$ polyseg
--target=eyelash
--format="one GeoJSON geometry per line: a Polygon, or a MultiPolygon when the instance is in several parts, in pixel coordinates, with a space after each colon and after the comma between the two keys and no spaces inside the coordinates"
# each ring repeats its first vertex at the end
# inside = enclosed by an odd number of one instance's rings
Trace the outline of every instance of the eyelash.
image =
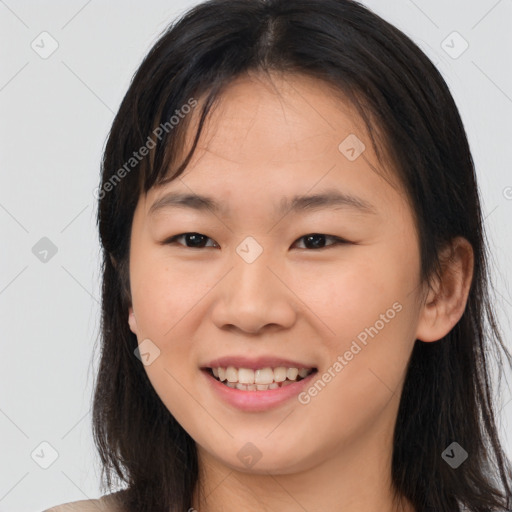
{"type": "MultiPolygon", "coordinates": [[[[334,243],[320,248],[314,249],[309,249],[305,248],[302,250],[309,250],[318,251],[332,247],[349,244],[350,242],[342,238],[335,236],[331,235],[327,235],[320,233],[310,233],[298,238],[294,244],[299,240],[301,240],[310,236],[320,235],[328,239],[334,240],[334,243]]],[[[195,235],[206,236],[202,234],[195,232],[186,232],[171,237],[162,242],[163,245],[169,245],[176,244],[178,239],[184,236],[189,235],[195,235]]],[[[207,247],[191,247],[181,244],[177,244],[189,249],[202,249],[207,247]]],[[[210,237],[205,237],[209,240],[213,240],[210,237]]]]}

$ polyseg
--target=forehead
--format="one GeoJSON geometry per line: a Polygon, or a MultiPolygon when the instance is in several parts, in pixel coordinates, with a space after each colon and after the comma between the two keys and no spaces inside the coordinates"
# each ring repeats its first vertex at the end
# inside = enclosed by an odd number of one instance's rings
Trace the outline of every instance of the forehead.
{"type": "MultiPolygon", "coordinates": [[[[225,197],[246,193],[272,199],[272,205],[291,203],[280,191],[289,191],[288,197],[304,195],[309,189],[313,194],[321,189],[336,189],[346,196],[359,196],[360,202],[366,202],[357,192],[366,189],[368,203],[372,202],[367,192],[378,188],[381,196],[388,194],[397,186],[389,181],[393,174],[378,162],[365,126],[354,107],[332,86],[322,81],[303,75],[251,75],[240,76],[226,87],[206,119],[197,147],[184,173],[177,179],[165,181],[152,192],[152,197],[158,201],[165,192],[182,187],[183,183],[189,183],[190,192],[225,197]]],[[[201,103],[191,115],[184,146],[189,150],[196,132],[201,103]]]]}
{"type": "Polygon", "coordinates": [[[263,158],[279,161],[298,160],[326,150],[335,145],[342,133],[358,133],[361,139],[366,138],[365,128],[354,107],[336,89],[324,82],[305,75],[265,74],[248,74],[240,77],[228,84],[220,96],[213,110],[208,117],[199,147],[207,151],[215,151],[218,157],[239,161],[254,157],[256,152],[263,158]]]}

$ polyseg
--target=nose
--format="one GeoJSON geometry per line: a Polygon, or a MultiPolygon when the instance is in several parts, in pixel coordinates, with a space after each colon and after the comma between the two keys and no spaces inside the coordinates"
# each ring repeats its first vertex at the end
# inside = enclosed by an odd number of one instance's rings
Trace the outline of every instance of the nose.
{"type": "Polygon", "coordinates": [[[219,284],[216,288],[218,294],[215,305],[212,311],[212,319],[216,326],[222,329],[238,330],[248,334],[256,334],[265,329],[287,329],[293,326],[296,321],[299,304],[294,294],[287,285],[286,275],[280,275],[276,261],[264,252],[255,261],[248,263],[236,254],[232,260],[233,268],[219,284]]]}

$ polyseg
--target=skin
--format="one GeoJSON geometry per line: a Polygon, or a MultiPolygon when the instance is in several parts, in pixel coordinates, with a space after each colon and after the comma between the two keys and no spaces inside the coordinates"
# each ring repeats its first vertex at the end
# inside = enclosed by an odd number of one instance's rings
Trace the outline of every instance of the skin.
{"type": "Polygon", "coordinates": [[[133,219],[130,252],[131,307],[127,321],[140,342],[149,338],[161,353],[145,370],[163,403],[196,442],[205,493],[196,492],[192,506],[200,511],[309,511],[341,510],[345,512],[415,510],[405,499],[396,509],[392,502],[391,471],[392,438],[406,366],[416,339],[428,342],[439,340],[452,329],[464,312],[473,268],[472,248],[465,239],[454,239],[442,278],[430,288],[420,282],[420,259],[418,238],[410,206],[391,169],[383,169],[373,152],[369,136],[352,108],[323,83],[308,77],[274,74],[271,82],[265,77],[251,74],[232,82],[206,124],[198,149],[183,176],[140,196],[133,219]],[[396,302],[402,307],[323,389],[305,405],[295,398],[264,412],[243,412],[221,401],[206,382],[199,367],[218,356],[268,354],[308,362],[323,374],[366,328],[373,326],[396,302]],[[374,215],[345,207],[331,207],[276,216],[274,208],[284,197],[319,192],[328,187],[360,197],[375,207],[374,215]],[[207,195],[219,200],[229,211],[219,213],[172,207],[149,216],[149,207],[170,190],[207,195]],[[337,146],[352,132],[367,146],[360,158],[350,162],[337,146]],[[246,263],[235,250],[247,236],[253,237],[264,250],[254,262],[246,263]],[[188,247],[184,237],[170,245],[161,242],[180,233],[200,233],[208,237],[206,248],[188,247]],[[314,249],[301,237],[313,233],[337,236],[349,241],[339,246],[326,237],[325,248],[314,249]],[[236,454],[249,441],[261,452],[261,459],[249,469],[236,454]]]}

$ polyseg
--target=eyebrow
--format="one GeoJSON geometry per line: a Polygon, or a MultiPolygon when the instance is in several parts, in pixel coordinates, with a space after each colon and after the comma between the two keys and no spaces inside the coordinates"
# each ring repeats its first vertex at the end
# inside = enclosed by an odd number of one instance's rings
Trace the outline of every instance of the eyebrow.
{"type": "MultiPolygon", "coordinates": [[[[294,196],[291,198],[282,198],[281,202],[276,209],[277,215],[281,215],[291,212],[297,213],[309,210],[332,209],[342,209],[346,208],[356,210],[362,213],[376,215],[377,211],[375,207],[367,201],[354,195],[343,193],[337,190],[328,190],[322,193],[302,196],[294,196]]],[[[173,192],[169,192],[153,203],[148,212],[148,216],[153,216],[158,212],[166,209],[179,208],[192,209],[198,211],[209,211],[215,214],[229,214],[229,210],[219,203],[214,198],[202,195],[196,194],[173,192]]]]}

